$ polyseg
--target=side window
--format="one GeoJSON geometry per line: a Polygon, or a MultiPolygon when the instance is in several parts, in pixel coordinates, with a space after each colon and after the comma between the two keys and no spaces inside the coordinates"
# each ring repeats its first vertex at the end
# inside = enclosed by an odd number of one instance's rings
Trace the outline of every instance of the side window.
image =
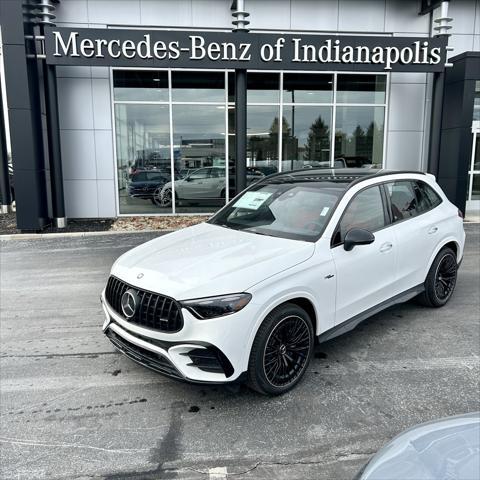
{"type": "Polygon", "coordinates": [[[343,243],[346,233],[353,228],[361,228],[373,232],[380,229],[386,225],[383,204],[379,186],[375,186],[366,189],[357,194],[349,204],[346,209],[341,219],[335,235],[333,244],[336,245],[343,243]]]}
{"type": "Polygon", "coordinates": [[[432,208],[432,205],[430,199],[423,189],[420,185],[420,182],[412,182],[417,201],[417,214],[420,214],[426,212],[432,208]]]}
{"type": "Polygon", "coordinates": [[[427,198],[429,203],[429,209],[432,209],[442,203],[442,199],[435,190],[423,181],[417,181],[416,183],[423,196],[427,198]]]}
{"type": "Polygon", "coordinates": [[[389,194],[392,210],[393,222],[395,222],[413,217],[417,215],[417,207],[418,203],[417,196],[414,190],[414,182],[402,180],[385,184],[388,196],[389,194]]]}
{"type": "Polygon", "coordinates": [[[209,177],[209,170],[205,168],[201,169],[199,169],[195,171],[189,175],[190,179],[195,180],[205,179],[209,177]]]}

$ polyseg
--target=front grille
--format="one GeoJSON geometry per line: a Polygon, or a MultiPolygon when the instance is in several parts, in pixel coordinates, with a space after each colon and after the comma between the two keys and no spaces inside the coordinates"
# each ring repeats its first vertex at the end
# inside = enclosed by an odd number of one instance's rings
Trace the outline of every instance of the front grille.
{"type": "Polygon", "coordinates": [[[108,280],[105,292],[105,296],[108,303],[115,311],[127,321],[147,328],[165,332],[176,332],[182,329],[183,325],[183,318],[180,305],[172,298],[137,288],[126,283],[111,275],[108,280]],[[122,296],[128,289],[132,289],[136,294],[139,302],[134,315],[130,318],[125,318],[121,306],[121,300],[122,296]]]}
{"type": "Polygon", "coordinates": [[[168,376],[179,379],[183,378],[173,364],[164,356],[143,348],[127,341],[109,328],[105,333],[114,346],[128,357],[140,364],[168,376]]]}

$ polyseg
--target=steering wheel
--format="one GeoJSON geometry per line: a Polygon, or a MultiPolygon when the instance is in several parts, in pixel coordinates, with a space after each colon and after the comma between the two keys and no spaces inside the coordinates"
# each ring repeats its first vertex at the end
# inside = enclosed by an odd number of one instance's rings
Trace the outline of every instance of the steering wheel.
{"type": "Polygon", "coordinates": [[[304,225],[303,228],[307,230],[315,231],[319,231],[323,228],[323,224],[322,224],[319,222],[314,221],[310,221],[304,225]]]}

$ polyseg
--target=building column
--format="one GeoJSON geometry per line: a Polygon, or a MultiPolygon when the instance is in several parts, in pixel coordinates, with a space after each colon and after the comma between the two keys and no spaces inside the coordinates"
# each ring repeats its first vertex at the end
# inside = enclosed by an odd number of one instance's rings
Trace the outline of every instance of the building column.
{"type": "Polygon", "coordinates": [[[60,132],[58,108],[58,100],[56,70],[55,65],[44,65],[44,74],[47,129],[47,133],[49,149],[49,159],[52,207],[52,214],[55,226],[59,228],[65,228],[67,224],[65,209],[63,178],[60,137],[60,132]]]}
{"type": "Polygon", "coordinates": [[[235,70],[235,153],[236,163],[235,167],[236,191],[236,195],[246,188],[246,167],[247,145],[247,71],[243,69],[235,70]]]}
{"type": "Polygon", "coordinates": [[[0,1],[0,18],[2,34],[6,90],[10,131],[11,149],[14,172],[17,228],[24,231],[40,231],[50,223],[48,211],[47,178],[43,142],[41,119],[41,105],[39,85],[39,61],[35,58],[27,59],[25,35],[33,35],[33,25],[24,20],[22,0],[0,1]]]}

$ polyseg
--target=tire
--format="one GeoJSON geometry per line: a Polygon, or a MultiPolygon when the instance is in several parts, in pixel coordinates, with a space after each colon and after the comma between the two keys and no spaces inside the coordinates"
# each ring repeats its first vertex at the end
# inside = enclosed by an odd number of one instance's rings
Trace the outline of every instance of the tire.
{"type": "Polygon", "coordinates": [[[168,208],[172,206],[172,192],[171,188],[166,188],[164,191],[162,188],[158,187],[155,191],[152,199],[152,203],[159,207],[168,208]]]}
{"type": "Polygon", "coordinates": [[[254,390],[265,395],[280,395],[290,390],[300,382],[306,370],[312,355],[314,343],[314,333],[311,319],[305,310],[294,304],[287,303],[276,308],[268,314],[259,329],[254,340],[249,360],[247,384],[254,390]]]}
{"type": "Polygon", "coordinates": [[[438,308],[444,306],[450,299],[453,293],[456,283],[458,266],[455,252],[450,247],[444,247],[435,258],[430,268],[424,284],[426,290],[417,297],[419,303],[425,306],[433,308],[438,308]]]}

